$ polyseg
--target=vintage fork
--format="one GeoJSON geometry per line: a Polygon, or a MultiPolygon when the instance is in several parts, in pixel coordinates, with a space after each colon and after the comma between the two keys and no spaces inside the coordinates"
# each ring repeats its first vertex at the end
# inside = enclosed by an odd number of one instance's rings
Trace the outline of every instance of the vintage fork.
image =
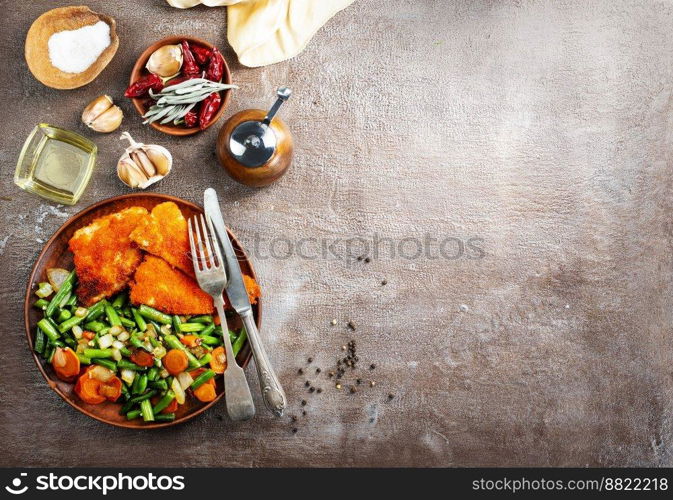
{"type": "Polygon", "coordinates": [[[224,305],[222,295],[227,282],[227,278],[217,236],[208,217],[207,224],[204,215],[199,215],[200,225],[196,217],[189,220],[189,236],[193,263],[196,276],[199,286],[212,297],[221,322],[226,355],[227,366],[224,373],[225,397],[228,415],[233,421],[247,420],[253,417],[255,413],[255,409],[250,390],[244,371],[236,362],[228,332],[226,319],[223,308],[224,305]]]}

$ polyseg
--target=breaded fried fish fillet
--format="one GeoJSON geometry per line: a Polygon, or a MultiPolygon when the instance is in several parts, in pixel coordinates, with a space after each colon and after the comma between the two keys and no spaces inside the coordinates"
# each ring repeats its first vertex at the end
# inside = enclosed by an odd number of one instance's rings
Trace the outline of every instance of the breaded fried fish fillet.
{"type": "Polygon", "coordinates": [[[213,300],[209,295],[202,291],[194,279],[179,270],[172,267],[163,259],[150,255],[146,255],[144,261],[137,269],[133,280],[130,284],[130,299],[133,304],[146,304],[168,314],[188,315],[195,314],[211,314],[213,310],[213,300]]]}
{"type": "Polygon", "coordinates": [[[187,221],[176,204],[172,202],[164,202],[154,207],[150,216],[143,220],[131,234],[131,239],[142,249],[152,254],[162,258],[174,267],[179,269],[194,277],[193,265],[189,256],[190,248],[188,237],[187,221]]]}
{"type": "Polygon", "coordinates": [[[90,305],[102,299],[110,296],[125,288],[132,275],[142,260],[142,253],[131,241],[129,236],[141,220],[148,218],[147,209],[140,207],[130,207],[116,213],[95,219],[91,224],[76,231],[69,242],[69,246],[74,255],[74,262],[78,279],[76,293],[80,301],[86,305],[90,305]]]}

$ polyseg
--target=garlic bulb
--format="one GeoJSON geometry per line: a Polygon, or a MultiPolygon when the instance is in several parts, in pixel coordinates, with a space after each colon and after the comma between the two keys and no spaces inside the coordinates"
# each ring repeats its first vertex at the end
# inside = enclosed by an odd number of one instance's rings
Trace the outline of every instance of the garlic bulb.
{"type": "Polygon", "coordinates": [[[158,145],[148,145],[135,142],[128,132],[124,132],[121,136],[121,139],[125,139],[129,141],[130,145],[118,161],[117,168],[118,176],[123,183],[132,188],[137,188],[144,189],[166,176],[170,171],[172,167],[172,156],[166,148],[158,145]]]}
{"type": "Polygon", "coordinates": [[[103,133],[108,133],[117,129],[121,124],[123,117],[123,112],[118,106],[114,105],[111,97],[107,95],[102,95],[92,101],[87,105],[82,114],[81,119],[83,123],[95,131],[103,133]]]}
{"type": "Polygon", "coordinates": [[[152,53],[146,65],[146,69],[150,72],[162,78],[171,78],[179,73],[183,63],[183,57],[181,45],[164,45],[152,53]]]}

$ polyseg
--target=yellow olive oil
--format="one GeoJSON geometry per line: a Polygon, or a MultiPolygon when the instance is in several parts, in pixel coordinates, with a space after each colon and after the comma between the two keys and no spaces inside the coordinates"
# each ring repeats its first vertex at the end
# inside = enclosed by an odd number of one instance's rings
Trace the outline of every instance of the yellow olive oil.
{"type": "Polygon", "coordinates": [[[40,124],[33,131],[26,141],[18,161],[14,179],[16,184],[23,189],[34,193],[56,202],[71,205],[76,204],[87,185],[92,173],[98,148],[93,142],[75,133],[45,124],[40,124]]]}

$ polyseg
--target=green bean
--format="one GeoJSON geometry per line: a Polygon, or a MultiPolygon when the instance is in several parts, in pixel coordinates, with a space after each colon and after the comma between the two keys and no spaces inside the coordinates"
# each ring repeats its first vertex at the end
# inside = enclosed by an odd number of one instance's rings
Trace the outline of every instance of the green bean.
{"type": "Polygon", "coordinates": [[[203,344],[210,345],[218,345],[222,344],[222,339],[217,337],[199,335],[198,338],[200,338],[203,344]]]}
{"type": "MultiPolygon", "coordinates": [[[[117,364],[113,361],[109,359],[104,359],[99,358],[95,359],[91,359],[91,363],[99,365],[104,367],[114,372],[116,372],[117,368],[117,364]]],[[[87,351],[86,349],[85,352],[87,351]]]]}
{"type": "Polygon", "coordinates": [[[70,347],[74,349],[75,347],[76,349],[77,344],[76,340],[70,337],[65,337],[63,341],[70,347]]]}
{"type": "Polygon", "coordinates": [[[123,347],[120,351],[122,355],[128,357],[132,355],[132,351],[125,347],[123,347]]]}
{"type": "Polygon", "coordinates": [[[45,349],[44,357],[48,363],[51,363],[56,349],[55,348],[50,346],[45,349]]]}
{"type": "Polygon", "coordinates": [[[148,379],[147,376],[144,372],[142,375],[135,377],[132,388],[132,394],[141,394],[146,391],[148,379]]]}
{"type": "Polygon", "coordinates": [[[131,370],[144,372],[146,369],[130,361],[123,359],[121,359],[121,360],[117,362],[117,366],[120,370],[123,369],[129,369],[131,370]]]}
{"type": "Polygon", "coordinates": [[[159,422],[172,421],[174,420],[176,416],[175,413],[169,413],[167,414],[161,414],[155,415],[155,421],[159,422]]]}
{"type": "Polygon", "coordinates": [[[124,305],[126,301],[126,294],[122,292],[118,294],[115,298],[112,303],[112,307],[116,309],[121,309],[124,305]]]}
{"type": "Polygon", "coordinates": [[[149,341],[152,346],[156,348],[162,345],[160,341],[155,338],[151,336],[149,336],[149,341]]]}
{"type": "Polygon", "coordinates": [[[118,319],[120,319],[122,326],[126,327],[127,328],[134,328],[136,327],[136,323],[132,320],[125,317],[121,317],[118,319]]]}
{"type": "Polygon", "coordinates": [[[232,352],[233,350],[234,357],[236,357],[244,345],[247,338],[247,333],[244,327],[243,329],[242,327],[241,331],[232,346],[232,352]]]}
{"type": "Polygon", "coordinates": [[[59,313],[56,320],[59,324],[71,318],[72,314],[69,310],[65,309],[61,309],[59,313]]]}
{"type": "Polygon", "coordinates": [[[110,305],[106,305],[105,308],[105,313],[107,317],[109,323],[113,326],[121,326],[122,324],[118,314],[116,310],[110,305]]]}
{"type": "Polygon", "coordinates": [[[70,330],[74,326],[84,321],[84,317],[73,316],[59,324],[58,328],[61,333],[64,333],[70,330]]]}
{"type": "Polygon", "coordinates": [[[167,381],[163,379],[159,379],[151,382],[148,382],[148,385],[153,388],[161,391],[165,391],[169,388],[167,381]]]}
{"type": "Polygon", "coordinates": [[[211,361],[212,357],[210,353],[208,353],[206,354],[198,360],[201,367],[207,364],[211,361]]]}
{"type": "Polygon", "coordinates": [[[213,316],[211,315],[201,315],[199,316],[195,316],[189,319],[189,322],[195,323],[212,324],[213,324],[213,316]]]}
{"type": "Polygon", "coordinates": [[[130,335],[129,339],[129,343],[133,346],[140,349],[144,349],[146,350],[143,342],[137,337],[135,333],[130,335]]]}
{"type": "Polygon", "coordinates": [[[90,331],[97,333],[106,328],[106,324],[99,321],[91,321],[84,324],[84,329],[90,331]]]}
{"type": "Polygon", "coordinates": [[[76,353],[76,355],[81,363],[84,364],[91,364],[91,359],[85,356],[81,353],[76,353]]]}
{"type": "Polygon", "coordinates": [[[70,307],[75,306],[76,306],[77,302],[77,298],[76,294],[72,293],[70,297],[66,303],[66,306],[70,307]]]}
{"type": "Polygon", "coordinates": [[[108,359],[113,357],[113,349],[97,349],[87,348],[82,352],[86,357],[93,358],[97,358],[108,359]]]}
{"type": "Polygon", "coordinates": [[[132,314],[138,329],[142,332],[146,331],[147,325],[143,317],[141,316],[136,308],[132,308],[132,314]]]}
{"type": "Polygon", "coordinates": [[[44,311],[47,307],[49,305],[49,301],[45,300],[47,299],[40,298],[33,303],[33,306],[44,311]]]}
{"type": "Polygon", "coordinates": [[[205,371],[195,379],[190,386],[194,391],[196,389],[215,376],[215,372],[209,369],[205,371]]]}
{"type": "Polygon", "coordinates": [[[180,327],[181,323],[180,317],[177,315],[173,315],[172,318],[172,327],[174,332],[176,332],[180,331],[180,327]]]}
{"type": "Polygon", "coordinates": [[[166,408],[172,401],[175,397],[175,393],[170,389],[156,404],[153,409],[153,413],[156,415],[166,408]]]}
{"type": "Polygon", "coordinates": [[[51,341],[55,341],[59,339],[61,335],[58,331],[53,325],[47,318],[43,318],[36,324],[40,329],[51,341]]]}
{"type": "MultiPolygon", "coordinates": [[[[179,330],[180,332],[185,333],[198,332],[205,329],[206,327],[207,326],[201,323],[181,323],[183,324],[179,324],[179,330]]],[[[178,329],[175,330],[177,333],[178,329]]]]}
{"type": "Polygon", "coordinates": [[[148,382],[151,381],[155,381],[157,378],[159,374],[159,369],[155,366],[154,366],[150,368],[149,369],[147,373],[147,378],[148,382]]]}
{"type": "Polygon", "coordinates": [[[45,336],[44,332],[39,328],[37,328],[35,337],[34,348],[35,352],[42,354],[44,351],[46,343],[45,336]]]}
{"type": "Polygon", "coordinates": [[[172,321],[170,316],[163,313],[153,308],[146,305],[141,305],[138,310],[141,315],[146,318],[163,324],[168,324],[170,325],[172,321]]]}
{"type": "Polygon", "coordinates": [[[212,323],[206,326],[204,329],[199,332],[199,335],[204,336],[209,336],[215,332],[215,327],[214,323],[212,323]]]}
{"type": "Polygon", "coordinates": [[[107,301],[103,299],[95,304],[88,308],[88,312],[86,318],[87,321],[93,321],[100,317],[104,313],[106,304],[107,306],[107,301]]]}
{"type": "Polygon", "coordinates": [[[133,410],[126,413],[126,417],[128,420],[132,420],[138,418],[141,414],[141,410],[139,409],[135,410],[133,410]]]}
{"type": "Polygon", "coordinates": [[[59,339],[60,340],[51,341],[50,339],[49,344],[55,347],[59,347],[64,348],[66,345],[63,341],[59,339]]]}
{"type": "Polygon", "coordinates": [[[73,269],[68,275],[61,285],[60,289],[54,296],[50,302],[44,314],[49,317],[53,316],[59,306],[60,302],[71,292],[75,279],[75,272],[73,269]]]}
{"type": "Polygon", "coordinates": [[[157,390],[151,390],[141,395],[140,395],[132,397],[129,401],[129,403],[135,404],[141,402],[145,400],[148,400],[157,394],[157,390]]]}
{"type": "Polygon", "coordinates": [[[172,335],[165,335],[164,339],[167,345],[172,348],[182,350],[187,356],[190,368],[197,368],[200,366],[198,361],[194,355],[184,346],[176,336],[172,335]]]}
{"type": "Polygon", "coordinates": [[[143,400],[140,404],[140,408],[142,416],[143,416],[143,420],[147,422],[152,421],[154,421],[154,414],[153,414],[151,402],[148,400],[143,400]]]}

